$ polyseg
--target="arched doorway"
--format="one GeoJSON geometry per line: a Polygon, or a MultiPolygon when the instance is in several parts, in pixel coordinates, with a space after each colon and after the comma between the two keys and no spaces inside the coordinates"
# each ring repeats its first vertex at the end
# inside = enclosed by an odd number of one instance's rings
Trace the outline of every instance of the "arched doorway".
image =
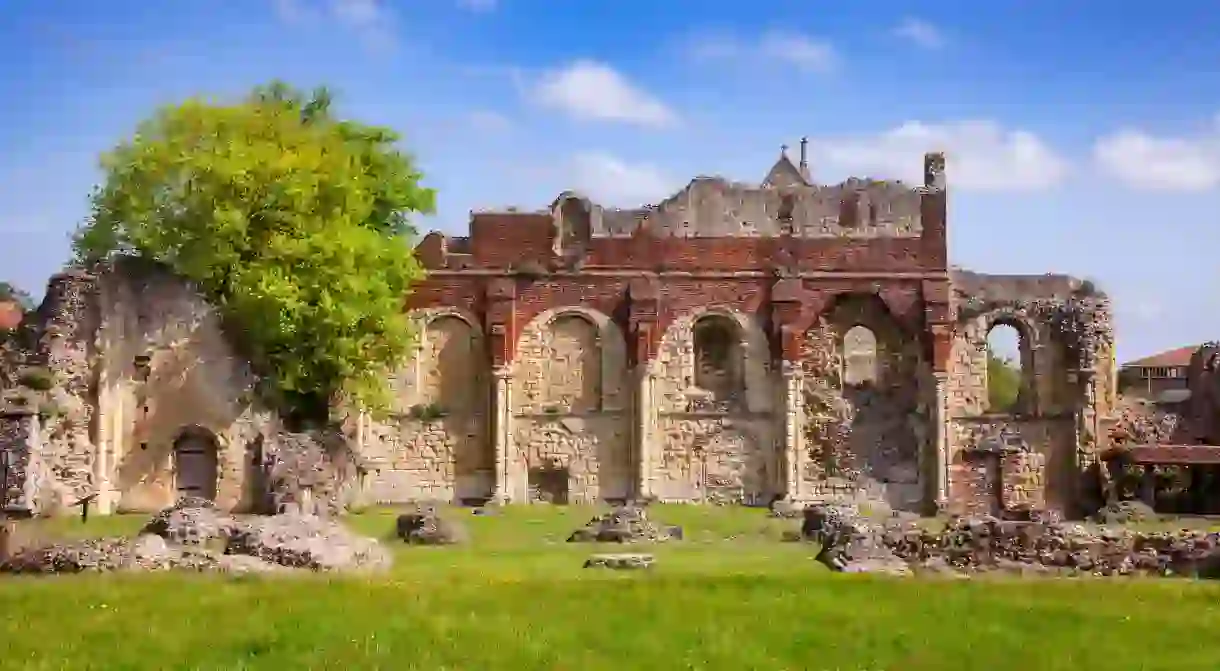
{"type": "Polygon", "coordinates": [[[215,436],[210,431],[197,427],[189,427],[181,432],[173,445],[176,494],[178,498],[189,496],[212,500],[216,498],[218,477],[218,444],[215,436]]]}

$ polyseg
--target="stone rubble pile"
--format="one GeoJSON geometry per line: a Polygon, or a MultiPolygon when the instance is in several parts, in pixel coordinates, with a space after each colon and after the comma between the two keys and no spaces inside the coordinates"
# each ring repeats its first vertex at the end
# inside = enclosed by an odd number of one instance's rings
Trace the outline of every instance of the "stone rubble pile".
{"type": "Polygon", "coordinates": [[[42,574],[119,571],[186,570],[230,572],[270,572],[297,569],[324,571],[385,569],[391,564],[391,555],[376,540],[355,535],[335,521],[317,516],[293,513],[264,517],[233,518],[209,503],[187,498],[157,514],[135,538],[102,538],[52,544],[20,550],[0,562],[0,573],[21,574],[42,574]]]}
{"type": "Polygon", "coordinates": [[[583,527],[576,530],[568,537],[567,542],[616,542],[620,543],[643,542],[657,542],[682,539],[682,529],[678,527],[664,527],[649,521],[645,507],[629,504],[593,518],[583,527]]]}
{"type": "Polygon", "coordinates": [[[823,544],[816,559],[838,572],[872,572],[905,575],[911,573],[944,573],[971,574],[995,571],[1023,574],[1085,575],[1114,576],[1127,575],[1220,577],[1220,533],[1184,530],[1173,532],[1140,532],[1127,529],[1089,527],[1053,520],[1015,521],[986,517],[959,517],[948,521],[940,531],[896,519],[881,523],[865,519],[849,507],[810,506],[803,519],[800,537],[823,544]]]}
{"type": "Polygon", "coordinates": [[[885,525],[873,521],[860,514],[857,508],[850,506],[826,505],[813,505],[804,509],[800,537],[817,542],[822,546],[815,559],[834,571],[854,573],[861,572],[897,575],[907,575],[911,572],[908,563],[894,553],[885,543],[885,525]]]}
{"type": "Polygon", "coordinates": [[[398,516],[396,522],[396,536],[407,543],[417,545],[450,545],[467,543],[469,537],[465,528],[455,521],[442,516],[436,506],[421,504],[398,516]]]}
{"type": "Polygon", "coordinates": [[[1180,442],[1183,438],[1180,434],[1182,419],[1178,412],[1164,410],[1153,404],[1137,399],[1120,399],[1114,423],[1109,430],[1110,445],[1168,444],[1180,442]]]}
{"type": "Polygon", "coordinates": [[[1124,525],[1128,524],[1154,522],[1159,519],[1159,515],[1148,505],[1138,500],[1129,500],[1109,503],[1094,513],[1090,518],[1095,522],[1106,525],[1124,525]]]}

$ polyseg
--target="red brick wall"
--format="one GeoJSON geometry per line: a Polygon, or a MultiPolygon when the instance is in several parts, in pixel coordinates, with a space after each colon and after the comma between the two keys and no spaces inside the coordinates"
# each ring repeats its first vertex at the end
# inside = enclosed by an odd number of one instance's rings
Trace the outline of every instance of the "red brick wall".
{"type": "Polygon", "coordinates": [[[772,331],[776,356],[795,361],[803,333],[838,295],[851,292],[876,293],[913,335],[921,335],[939,369],[947,358],[947,349],[941,346],[948,319],[948,294],[944,192],[923,194],[921,237],[832,238],[774,237],[705,238],[655,237],[641,227],[630,237],[594,237],[585,242],[581,259],[557,259],[552,248],[556,229],[550,213],[501,213],[473,215],[468,239],[448,239],[429,233],[417,248],[418,257],[431,274],[408,298],[409,309],[442,306],[458,307],[478,318],[488,333],[493,364],[509,363],[517,337],[529,321],[549,309],[567,306],[588,306],[613,317],[627,334],[636,358],[650,356],[667,325],[679,315],[707,305],[727,306],[756,317],[772,331]],[[517,272],[527,260],[542,273],[529,278],[517,272]]]}

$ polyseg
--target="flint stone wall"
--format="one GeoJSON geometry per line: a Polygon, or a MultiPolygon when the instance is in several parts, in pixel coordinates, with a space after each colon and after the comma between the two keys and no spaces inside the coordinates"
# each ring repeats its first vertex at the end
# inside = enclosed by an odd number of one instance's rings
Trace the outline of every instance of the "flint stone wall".
{"type": "Polygon", "coordinates": [[[35,412],[24,410],[0,412],[0,487],[0,513],[21,517],[39,513],[40,487],[48,482],[51,475],[43,470],[40,457],[42,450],[40,418],[35,412]]]}

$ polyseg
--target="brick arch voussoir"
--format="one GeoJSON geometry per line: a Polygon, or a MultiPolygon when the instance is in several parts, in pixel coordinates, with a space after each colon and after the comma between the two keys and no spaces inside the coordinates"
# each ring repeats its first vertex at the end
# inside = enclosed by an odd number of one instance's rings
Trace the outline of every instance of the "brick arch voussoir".
{"type": "Polygon", "coordinates": [[[619,324],[607,314],[599,310],[582,306],[562,306],[546,310],[536,315],[517,331],[511,352],[513,356],[511,360],[514,364],[518,361],[521,347],[526,335],[546,327],[561,317],[576,316],[589,321],[598,331],[603,351],[608,347],[626,348],[625,337],[619,324]]]}

